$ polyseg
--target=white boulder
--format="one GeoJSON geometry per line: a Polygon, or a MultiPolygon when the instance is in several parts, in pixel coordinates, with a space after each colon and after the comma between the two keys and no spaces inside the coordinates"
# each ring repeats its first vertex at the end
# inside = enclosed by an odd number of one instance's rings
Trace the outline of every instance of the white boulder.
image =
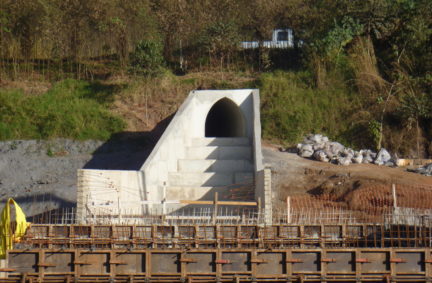
{"type": "Polygon", "coordinates": [[[383,148],[381,148],[376,157],[374,161],[375,164],[379,165],[383,165],[390,161],[391,160],[391,156],[387,150],[383,148]]]}
{"type": "Polygon", "coordinates": [[[319,161],[325,162],[329,162],[329,159],[325,152],[322,150],[317,150],[319,151],[315,151],[315,153],[313,155],[314,158],[319,161]]]}

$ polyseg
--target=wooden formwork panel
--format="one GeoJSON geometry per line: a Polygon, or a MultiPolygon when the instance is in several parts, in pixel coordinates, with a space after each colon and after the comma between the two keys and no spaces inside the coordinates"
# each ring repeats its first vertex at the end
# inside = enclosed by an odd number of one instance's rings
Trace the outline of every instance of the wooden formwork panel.
{"type": "Polygon", "coordinates": [[[174,226],[157,226],[155,231],[156,235],[155,235],[157,239],[170,239],[174,238],[175,234],[174,233],[174,226]]]}
{"type": "Polygon", "coordinates": [[[270,227],[265,227],[261,229],[261,238],[266,239],[274,239],[278,238],[278,231],[276,226],[268,226],[270,227]]]}
{"type": "Polygon", "coordinates": [[[46,263],[45,269],[45,273],[62,273],[73,272],[74,270],[74,253],[68,252],[46,252],[45,254],[44,263],[46,263]]]}
{"type": "Polygon", "coordinates": [[[304,231],[304,237],[306,238],[310,238],[314,239],[315,238],[317,239],[321,237],[321,228],[323,227],[319,226],[306,225],[303,227],[304,231]]]}
{"type": "Polygon", "coordinates": [[[109,249],[140,248],[185,247],[189,245],[197,247],[235,247],[240,248],[249,246],[273,248],[300,247],[318,248],[347,247],[371,247],[375,248],[394,247],[424,248],[432,246],[432,235],[429,228],[416,226],[396,225],[387,226],[367,224],[325,225],[289,225],[285,224],[265,226],[251,225],[61,225],[40,224],[32,225],[17,248],[76,248],[109,249]]]}
{"type": "Polygon", "coordinates": [[[178,226],[178,235],[180,239],[191,239],[195,238],[195,227],[193,226],[178,226]]]}
{"type": "Polygon", "coordinates": [[[292,253],[293,261],[293,265],[292,269],[293,273],[312,273],[317,272],[321,270],[321,257],[319,252],[297,252],[297,251],[292,253]]]}
{"type": "Polygon", "coordinates": [[[251,270],[251,254],[247,252],[223,252],[222,255],[222,262],[225,261],[227,262],[223,264],[222,268],[223,272],[235,272],[237,273],[242,272],[246,272],[251,270]]]}
{"type": "Polygon", "coordinates": [[[323,235],[326,239],[333,240],[338,240],[342,238],[342,227],[340,226],[334,225],[325,225],[327,226],[323,226],[323,235]]]}
{"type": "Polygon", "coordinates": [[[191,259],[186,268],[188,273],[197,274],[207,273],[208,274],[215,273],[216,271],[216,264],[215,262],[216,258],[216,254],[213,252],[201,252],[197,253],[188,253],[187,258],[191,259]]]}
{"type": "Polygon", "coordinates": [[[68,238],[70,235],[70,228],[69,226],[61,225],[53,225],[51,231],[51,235],[55,238],[68,238]]]}
{"type": "Polygon", "coordinates": [[[425,254],[422,252],[397,252],[393,255],[396,257],[392,260],[395,262],[396,266],[396,273],[420,273],[425,271],[425,257],[424,259],[425,254]]]}
{"type": "Polygon", "coordinates": [[[198,229],[197,234],[197,238],[202,239],[216,239],[216,226],[199,226],[198,229]]]}
{"type": "Polygon", "coordinates": [[[31,229],[28,229],[27,236],[31,237],[29,238],[37,239],[46,238],[50,236],[49,233],[49,225],[33,225],[32,224],[31,229]]]}
{"type": "Polygon", "coordinates": [[[30,250],[13,250],[8,253],[9,282],[20,282],[24,276],[35,280],[51,278],[67,281],[73,278],[90,282],[109,280],[136,280],[150,279],[154,281],[162,280],[176,282],[184,281],[189,278],[193,280],[207,278],[210,282],[222,277],[226,281],[234,281],[241,277],[241,281],[261,281],[300,280],[304,282],[321,281],[357,282],[366,280],[380,282],[384,280],[391,282],[423,282],[432,276],[432,258],[430,249],[385,248],[381,249],[360,248],[352,249],[277,249],[273,250],[252,248],[232,249],[225,248],[205,249],[150,249],[137,250],[52,250],[48,249],[30,250]]]}
{"type": "Polygon", "coordinates": [[[237,237],[237,227],[235,226],[220,226],[219,229],[220,238],[225,239],[236,239],[237,237]]]}
{"type": "Polygon", "coordinates": [[[175,274],[180,273],[180,254],[178,253],[169,253],[163,252],[165,253],[152,253],[151,256],[151,274],[175,274]]]}
{"type": "Polygon", "coordinates": [[[125,240],[132,239],[133,233],[133,226],[113,226],[113,238],[116,239],[121,240],[125,240]]]}
{"type": "Polygon", "coordinates": [[[87,238],[91,238],[91,226],[83,225],[75,225],[71,226],[71,237],[79,239],[87,238]]]}
{"type": "Polygon", "coordinates": [[[133,237],[135,238],[150,239],[153,237],[152,232],[152,227],[150,226],[137,226],[135,227],[134,228],[133,237]]]}
{"type": "Polygon", "coordinates": [[[285,274],[286,272],[286,254],[280,252],[278,253],[262,252],[257,254],[257,262],[260,264],[257,264],[257,274],[269,274],[273,275],[278,274],[285,274]]]}
{"type": "Polygon", "coordinates": [[[293,239],[301,237],[300,236],[300,227],[298,226],[288,226],[284,225],[279,227],[279,237],[284,238],[289,238],[293,239]]]}
{"type": "Polygon", "coordinates": [[[91,235],[93,238],[97,238],[108,239],[112,237],[112,235],[111,230],[112,226],[94,226],[93,229],[92,233],[91,231],[91,235]]]}
{"type": "Polygon", "coordinates": [[[366,251],[361,253],[361,258],[366,260],[365,261],[362,265],[362,272],[367,273],[385,273],[390,271],[390,253],[386,251],[366,251]]]}
{"type": "Polygon", "coordinates": [[[353,252],[327,252],[326,256],[330,260],[327,265],[327,271],[330,273],[348,273],[355,272],[355,253],[353,252]]]}
{"type": "Polygon", "coordinates": [[[39,254],[37,253],[29,253],[13,252],[9,252],[8,257],[8,268],[14,269],[17,271],[15,272],[23,273],[38,272],[39,254]]]}
{"type": "Polygon", "coordinates": [[[121,253],[119,254],[115,254],[114,259],[114,260],[116,267],[116,273],[119,274],[123,275],[124,274],[128,275],[133,274],[141,274],[146,272],[146,254],[144,253],[121,253]]]}
{"type": "Polygon", "coordinates": [[[79,255],[77,259],[79,267],[80,274],[84,275],[107,274],[110,272],[110,266],[109,262],[110,258],[109,259],[110,253],[98,253],[88,252],[84,252],[79,255]]]}
{"type": "Polygon", "coordinates": [[[240,229],[240,239],[248,239],[246,240],[256,239],[258,234],[257,231],[257,227],[253,226],[241,226],[240,229]]]}

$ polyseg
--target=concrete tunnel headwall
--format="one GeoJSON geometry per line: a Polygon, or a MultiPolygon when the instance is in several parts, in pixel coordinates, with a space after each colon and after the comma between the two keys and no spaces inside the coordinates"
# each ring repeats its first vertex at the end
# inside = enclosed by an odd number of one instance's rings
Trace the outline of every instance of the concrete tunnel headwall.
{"type": "Polygon", "coordinates": [[[189,150],[193,147],[196,140],[216,137],[231,137],[248,139],[250,143],[254,176],[257,181],[257,172],[263,170],[261,147],[261,132],[259,98],[259,91],[252,89],[240,89],[238,90],[208,90],[192,91],[181,106],[141,169],[144,175],[145,185],[144,198],[151,201],[171,200],[175,194],[175,199],[184,200],[202,199],[208,193],[207,188],[211,182],[207,183],[198,190],[193,189],[187,190],[183,188],[174,194],[169,194],[169,188],[173,186],[169,180],[169,172],[181,172],[178,160],[191,159],[189,150]]]}
{"type": "Polygon", "coordinates": [[[260,198],[263,204],[268,197],[263,194],[263,184],[264,180],[261,147],[261,132],[259,98],[259,91],[255,89],[240,89],[238,90],[208,90],[192,91],[178,110],[142,167],[137,171],[80,170],[79,175],[77,209],[82,212],[80,216],[83,221],[87,216],[89,207],[93,206],[90,210],[95,211],[100,208],[114,214],[122,214],[122,209],[131,210],[137,213],[145,213],[156,208],[160,211],[167,202],[176,207],[173,203],[178,200],[198,200],[208,198],[223,185],[217,183],[222,177],[231,174],[233,184],[240,184],[245,175],[242,170],[246,170],[246,174],[251,174],[256,199],[260,198]],[[226,147],[231,138],[237,138],[247,142],[247,149],[236,146],[232,148],[222,148],[220,141],[226,147]],[[246,169],[237,169],[246,157],[240,157],[236,159],[235,155],[246,153],[251,164],[243,165],[246,169]],[[187,162],[191,162],[200,167],[199,171],[184,169],[187,162]],[[201,186],[187,184],[191,179],[201,181],[201,186]],[[203,153],[205,157],[196,157],[196,153],[203,153]],[[229,138],[223,142],[216,138],[229,138]],[[208,166],[217,166],[209,171],[208,166]],[[233,165],[234,171],[227,172],[233,165]]]}

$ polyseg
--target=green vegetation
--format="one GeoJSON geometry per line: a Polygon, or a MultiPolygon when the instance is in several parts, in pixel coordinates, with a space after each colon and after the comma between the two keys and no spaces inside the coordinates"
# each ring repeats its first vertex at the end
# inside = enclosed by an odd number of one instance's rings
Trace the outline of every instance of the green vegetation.
{"type": "Polygon", "coordinates": [[[63,136],[82,138],[108,136],[122,127],[114,117],[107,118],[109,100],[120,99],[122,109],[115,109],[127,122],[128,130],[148,130],[175,110],[188,92],[194,88],[230,88],[255,86],[261,88],[264,134],[266,138],[286,144],[295,144],[308,132],[320,132],[354,147],[384,147],[403,156],[432,156],[432,0],[426,0],[205,0],[130,0],[3,0],[0,10],[0,76],[3,81],[43,81],[54,82],[75,78],[77,99],[71,99],[71,91],[51,95],[66,81],[40,97],[29,97],[20,91],[1,91],[0,139],[63,136]],[[273,50],[265,48],[246,50],[240,48],[240,41],[269,40],[274,28],[292,28],[295,40],[293,48],[273,50]],[[95,104],[77,107],[82,118],[70,116],[73,102],[95,104]],[[96,119],[86,119],[90,114],[86,107],[101,109],[91,115],[101,115],[96,119]],[[98,119],[107,123],[103,126],[91,124],[98,119]],[[134,106],[137,112],[129,115],[134,106]],[[132,123],[127,119],[140,118],[132,123]]]}
{"type": "Polygon", "coordinates": [[[47,92],[41,95],[35,96],[26,95],[21,91],[0,91],[0,140],[21,139],[45,139],[57,137],[80,139],[108,139],[114,133],[122,130],[125,125],[123,121],[109,112],[108,106],[113,94],[111,89],[103,88],[100,84],[71,80],[66,80],[57,84],[47,92]]]}
{"type": "Polygon", "coordinates": [[[262,75],[258,83],[261,93],[263,133],[264,137],[268,139],[272,139],[281,140],[288,144],[293,144],[299,141],[308,133],[322,133],[336,139],[341,140],[346,129],[350,128],[350,116],[355,102],[352,94],[349,89],[346,89],[343,84],[333,86],[326,89],[315,89],[310,87],[311,77],[309,73],[303,72],[296,73],[290,72],[277,72],[262,75]]]}
{"type": "Polygon", "coordinates": [[[132,69],[135,73],[142,74],[151,75],[158,74],[164,64],[164,58],[162,54],[163,48],[162,44],[160,42],[149,40],[143,40],[138,43],[134,51],[131,55],[131,65],[132,69]]]}

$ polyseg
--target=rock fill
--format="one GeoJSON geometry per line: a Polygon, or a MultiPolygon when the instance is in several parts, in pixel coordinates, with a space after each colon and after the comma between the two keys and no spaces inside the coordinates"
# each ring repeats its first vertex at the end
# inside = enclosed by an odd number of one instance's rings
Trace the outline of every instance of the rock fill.
{"type": "Polygon", "coordinates": [[[422,167],[414,169],[408,169],[408,171],[418,173],[427,176],[432,176],[432,163],[431,163],[422,167]]]}
{"type": "Polygon", "coordinates": [[[393,166],[397,166],[395,161],[387,150],[383,148],[376,153],[369,149],[363,149],[359,151],[356,151],[350,148],[346,147],[340,143],[328,140],[328,137],[318,134],[312,134],[305,137],[303,142],[297,145],[298,155],[305,158],[312,158],[319,161],[325,162],[329,162],[341,165],[359,164],[362,163],[366,164],[371,163],[378,165],[393,166]]]}

